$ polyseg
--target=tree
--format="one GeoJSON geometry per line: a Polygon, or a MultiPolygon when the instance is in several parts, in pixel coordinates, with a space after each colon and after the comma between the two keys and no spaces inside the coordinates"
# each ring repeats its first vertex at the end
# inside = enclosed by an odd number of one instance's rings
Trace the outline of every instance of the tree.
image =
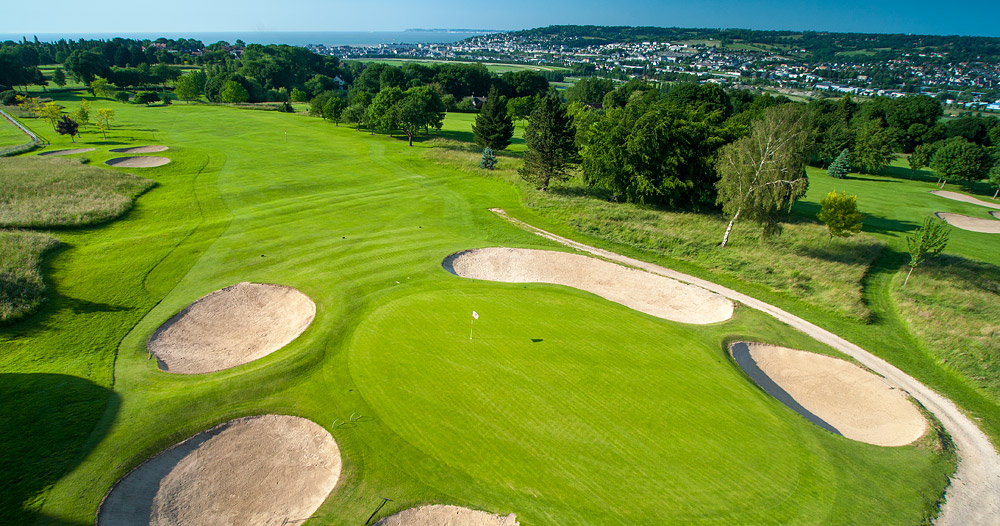
{"type": "Polygon", "coordinates": [[[567,178],[569,168],[578,162],[578,152],[575,142],[575,129],[572,119],[556,96],[548,96],[541,99],[532,113],[524,137],[527,148],[524,154],[524,163],[519,172],[522,178],[533,183],[543,191],[547,191],[551,180],[562,180],[567,178]]]}
{"type": "Polygon", "coordinates": [[[944,142],[933,154],[930,160],[930,167],[946,179],[960,179],[972,182],[985,178],[993,164],[993,160],[986,149],[961,137],[954,137],[944,142]]]}
{"type": "Polygon", "coordinates": [[[483,148],[480,164],[480,168],[489,170],[493,170],[497,163],[497,159],[492,149],[488,148],[483,148]]]}
{"type": "Polygon", "coordinates": [[[381,91],[373,98],[371,103],[366,110],[366,122],[373,134],[377,131],[380,132],[389,132],[391,135],[397,124],[396,119],[396,113],[393,109],[397,102],[403,99],[403,93],[401,89],[397,87],[391,87],[381,91]]]}
{"type": "Polygon", "coordinates": [[[339,121],[343,112],[347,105],[345,100],[339,96],[331,96],[324,104],[322,110],[323,118],[327,120],[333,120],[339,127],[339,121]]]}
{"type": "Polygon", "coordinates": [[[998,160],[990,169],[988,173],[988,177],[991,184],[997,187],[997,190],[994,195],[993,198],[995,201],[1000,193],[1000,160],[998,160]]]}
{"type": "Polygon", "coordinates": [[[863,214],[857,210],[856,196],[843,193],[839,194],[835,191],[831,191],[821,202],[821,211],[817,214],[818,219],[827,226],[830,235],[827,247],[834,237],[848,237],[862,230],[863,214]]]}
{"type": "Polygon", "coordinates": [[[522,121],[522,128],[524,125],[524,121],[529,117],[536,103],[537,99],[534,97],[519,97],[508,100],[508,112],[512,120],[518,120],[522,121]]]}
{"type": "Polygon", "coordinates": [[[62,115],[62,109],[56,102],[48,102],[39,108],[37,115],[46,120],[55,128],[62,115]]]}
{"type": "Polygon", "coordinates": [[[230,80],[225,83],[219,97],[220,100],[225,103],[246,103],[249,99],[249,94],[243,85],[236,81],[230,80]]]}
{"type": "Polygon", "coordinates": [[[849,150],[845,148],[840,153],[833,162],[832,162],[827,171],[828,175],[832,177],[841,179],[845,178],[850,170],[850,155],[849,150]]]}
{"type": "Polygon", "coordinates": [[[424,86],[408,89],[401,99],[395,103],[392,109],[397,124],[407,137],[411,147],[413,137],[421,128],[425,128],[432,124],[440,128],[441,117],[438,113],[442,105],[436,91],[424,86]]]}
{"type": "Polygon", "coordinates": [[[67,58],[64,64],[65,68],[76,78],[85,84],[89,85],[91,81],[105,70],[106,66],[105,60],[102,54],[90,50],[76,49],[67,58]]]}
{"type": "Polygon", "coordinates": [[[290,96],[292,102],[306,102],[309,100],[308,95],[306,92],[296,87],[292,89],[290,96]]]}
{"type": "Polygon", "coordinates": [[[106,134],[111,128],[111,122],[113,122],[115,114],[113,109],[106,108],[98,109],[96,121],[97,127],[102,133],[105,139],[108,139],[106,134]]]}
{"type": "Polygon", "coordinates": [[[74,136],[78,133],[79,124],[67,116],[63,116],[55,125],[55,130],[61,135],[70,135],[72,141],[75,142],[74,136]]]}
{"type": "Polygon", "coordinates": [[[137,104],[146,104],[147,106],[152,103],[161,100],[158,94],[154,92],[150,91],[141,91],[136,93],[133,101],[137,104]]]}
{"type": "Polygon", "coordinates": [[[904,288],[913,270],[925,260],[935,257],[943,251],[947,244],[949,233],[945,221],[932,217],[926,217],[921,226],[912,234],[907,236],[907,246],[911,259],[909,263],[910,269],[903,284],[904,288]]]}
{"type": "Polygon", "coordinates": [[[854,162],[865,173],[876,174],[891,163],[894,156],[892,149],[892,138],[889,132],[876,121],[872,120],[862,125],[857,134],[855,141],[855,155],[854,162]]]}
{"type": "Polygon", "coordinates": [[[342,114],[343,119],[347,122],[355,122],[358,130],[363,125],[366,114],[366,109],[361,103],[355,103],[347,107],[342,114]]]}
{"type": "Polygon", "coordinates": [[[488,147],[495,151],[504,149],[510,144],[514,129],[513,121],[507,112],[507,102],[506,97],[501,96],[496,88],[491,88],[488,95],[487,100],[472,126],[473,130],[475,143],[481,147],[488,147]]]}
{"type": "Polygon", "coordinates": [[[90,82],[89,88],[92,94],[97,97],[107,98],[114,95],[114,90],[106,79],[98,78],[90,82]]]}
{"type": "Polygon", "coordinates": [[[73,115],[77,123],[81,125],[85,125],[89,124],[92,104],[89,100],[82,100],[78,109],[73,115]]]}
{"type": "Polygon", "coordinates": [[[201,71],[195,71],[182,76],[177,80],[174,92],[177,97],[181,100],[189,101],[198,99],[204,91],[205,85],[207,78],[205,73],[201,71]]]}
{"type": "Polygon", "coordinates": [[[63,68],[56,68],[53,74],[53,81],[57,86],[61,87],[65,86],[67,82],[65,74],[63,68]]]}
{"type": "Polygon", "coordinates": [[[742,138],[720,149],[716,166],[721,179],[717,182],[718,195],[717,202],[722,205],[724,214],[731,215],[721,246],[726,246],[734,224],[742,215],[762,225],[764,237],[779,233],[778,215],[781,209],[790,209],[795,200],[805,193],[808,183],[805,174],[804,154],[807,138],[807,115],[791,104],[769,109],[754,125],[750,135],[742,138]]]}
{"type": "Polygon", "coordinates": [[[120,102],[124,103],[128,103],[130,100],[130,96],[128,92],[124,91],[119,91],[114,93],[114,98],[120,102]]]}
{"type": "Polygon", "coordinates": [[[918,144],[908,158],[908,163],[911,170],[911,174],[910,179],[912,179],[916,172],[929,164],[930,158],[934,151],[934,147],[928,144],[918,144]]]}

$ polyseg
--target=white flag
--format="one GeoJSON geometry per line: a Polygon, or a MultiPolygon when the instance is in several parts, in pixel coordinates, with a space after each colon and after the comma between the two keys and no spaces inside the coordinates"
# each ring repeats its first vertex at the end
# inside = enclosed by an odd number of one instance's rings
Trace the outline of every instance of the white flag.
{"type": "Polygon", "coordinates": [[[473,310],[472,315],[474,319],[478,319],[479,317],[478,313],[475,310],[474,312],[473,310]]]}

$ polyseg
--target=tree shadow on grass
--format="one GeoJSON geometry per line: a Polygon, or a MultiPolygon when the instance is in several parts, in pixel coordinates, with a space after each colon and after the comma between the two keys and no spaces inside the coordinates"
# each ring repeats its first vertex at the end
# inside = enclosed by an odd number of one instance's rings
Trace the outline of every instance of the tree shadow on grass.
{"type": "MultiPolygon", "coordinates": [[[[32,524],[39,517],[31,508],[43,491],[80,463],[106,434],[114,415],[101,421],[107,410],[116,413],[120,403],[117,395],[111,390],[74,376],[42,373],[0,373],[0,456],[0,479],[3,483],[3,489],[0,493],[0,524],[32,524]]],[[[56,524],[70,524],[53,519],[56,524]]]]}
{"type": "Polygon", "coordinates": [[[442,130],[436,134],[438,136],[466,143],[474,143],[474,135],[472,131],[442,130]]]}
{"type": "MultiPolygon", "coordinates": [[[[898,235],[907,233],[921,226],[917,223],[901,220],[893,219],[871,214],[865,214],[863,221],[863,231],[866,232],[898,235]]],[[[793,205],[792,212],[793,216],[806,220],[818,221],[817,216],[821,209],[821,205],[818,203],[799,200],[793,205]]]]}

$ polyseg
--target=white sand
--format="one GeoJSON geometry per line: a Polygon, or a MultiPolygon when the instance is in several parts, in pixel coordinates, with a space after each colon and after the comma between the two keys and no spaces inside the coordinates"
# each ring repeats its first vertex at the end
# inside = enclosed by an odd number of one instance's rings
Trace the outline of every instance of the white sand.
{"type": "Polygon", "coordinates": [[[142,156],[140,157],[122,157],[110,159],[104,163],[110,166],[130,168],[150,168],[165,165],[171,162],[169,158],[156,156],[142,156]]]}
{"type": "Polygon", "coordinates": [[[39,153],[38,156],[53,156],[70,155],[74,154],[90,152],[95,150],[95,148],[78,148],[76,149],[71,149],[57,150],[39,153]]]}
{"type": "Polygon", "coordinates": [[[919,439],[927,431],[927,422],[916,407],[901,390],[893,388],[879,377],[849,362],[824,355],[758,343],[737,342],[729,347],[737,364],[763,389],[783,403],[823,428],[854,440],[882,446],[903,446],[919,439]]]}
{"type": "Polygon", "coordinates": [[[151,153],[160,152],[168,150],[168,146],[158,145],[152,145],[146,146],[124,148],[118,148],[108,150],[114,153],[126,153],[130,154],[151,153]]]}
{"type": "Polygon", "coordinates": [[[206,373],[229,368],[261,358],[285,346],[299,336],[309,325],[315,316],[316,308],[312,300],[294,288],[278,285],[243,282],[212,293],[196,301],[166,322],[152,335],[147,344],[148,350],[157,357],[161,369],[170,372],[188,374],[206,373]]]}
{"type": "Polygon", "coordinates": [[[939,191],[931,191],[932,194],[950,199],[964,202],[983,206],[998,209],[1000,209],[1000,203],[983,201],[979,199],[956,192],[937,190],[939,191]]]}
{"type": "Polygon", "coordinates": [[[951,225],[964,230],[983,233],[1000,234],[1000,222],[993,219],[984,219],[967,216],[959,214],[940,212],[936,212],[935,215],[944,220],[951,225]]]}
{"type": "Polygon", "coordinates": [[[669,320],[697,324],[704,324],[724,321],[732,317],[734,310],[733,303],[720,295],[673,279],[583,255],[554,251],[495,247],[460,252],[447,257],[442,266],[460,277],[515,283],[549,283],[563,285],[587,291],[641,312],[669,320]]]}
{"type": "Polygon", "coordinates": [[[374,526],[518,526],[515,515],[500,516],[481,511],[449,505],[430,505],[406,510],[376,522],[374,526]]]}
{"type": "Polygon", "coordinates": [[[274,525],[297,524],[311,515],[324,501],[337,484],[341,471],[341,460],[338,447],[330,433],[310,420],[285,415],[264,415],[233,420],[203,432],[177,444],[143,463],[118,481],[105,497],[97,514],[97,526],[172,525],[274,525]]]}

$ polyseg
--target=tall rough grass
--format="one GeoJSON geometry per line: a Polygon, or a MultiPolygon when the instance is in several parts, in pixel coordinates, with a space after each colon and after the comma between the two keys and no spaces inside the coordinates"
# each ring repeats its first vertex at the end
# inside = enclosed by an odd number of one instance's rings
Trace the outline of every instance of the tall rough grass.
{"type": "Polygon", "coordinates": [[[153,186],[156,182],[131,175],[82,164],[78,160],[64,159],[47,159],[35,157],[0,158],[0,227],[44,228],[88,225],[109,220],[119,216],[131,208],[134,198],[153,186]]]}
{"type": "Polygon", "coordinates": [[[45,234],[20,231],[0,231],[0,324],[15,320],[33,312],[43,300],[46,289],[41,268],[41,261],[44,253],[58,246],[59,241],[45,234]]]}
{"type": "MultiPolygon", "coordinates": [[[[717,213],[680,212],[607,201],[596,196],[580,182],[575,180],[556,185],[547,193],[524,186],[525,205],[584,234],[687,262],[786,294],[837,314],[867,323],[871,314],[862,299],[863,278],[884,248],[884,243],[863,233],[846,240],[835,240],[827,247],[829,236],[825,227],[818,223],[791,218],[782,235],[771,239],[762,239],[760,229],[749,223],[737,223],[730,244],[724,249],[719,247],[728,220],[717,213]]],[[[427,155],[439,162],[474,173],[484,174],[478,167],[479,154],[461,143],[439,139],[427,155]]],[[[513,180],[517,178],[516,170],[521,161],[512,157],[501,158],[495,175],[513,180]]]]}

